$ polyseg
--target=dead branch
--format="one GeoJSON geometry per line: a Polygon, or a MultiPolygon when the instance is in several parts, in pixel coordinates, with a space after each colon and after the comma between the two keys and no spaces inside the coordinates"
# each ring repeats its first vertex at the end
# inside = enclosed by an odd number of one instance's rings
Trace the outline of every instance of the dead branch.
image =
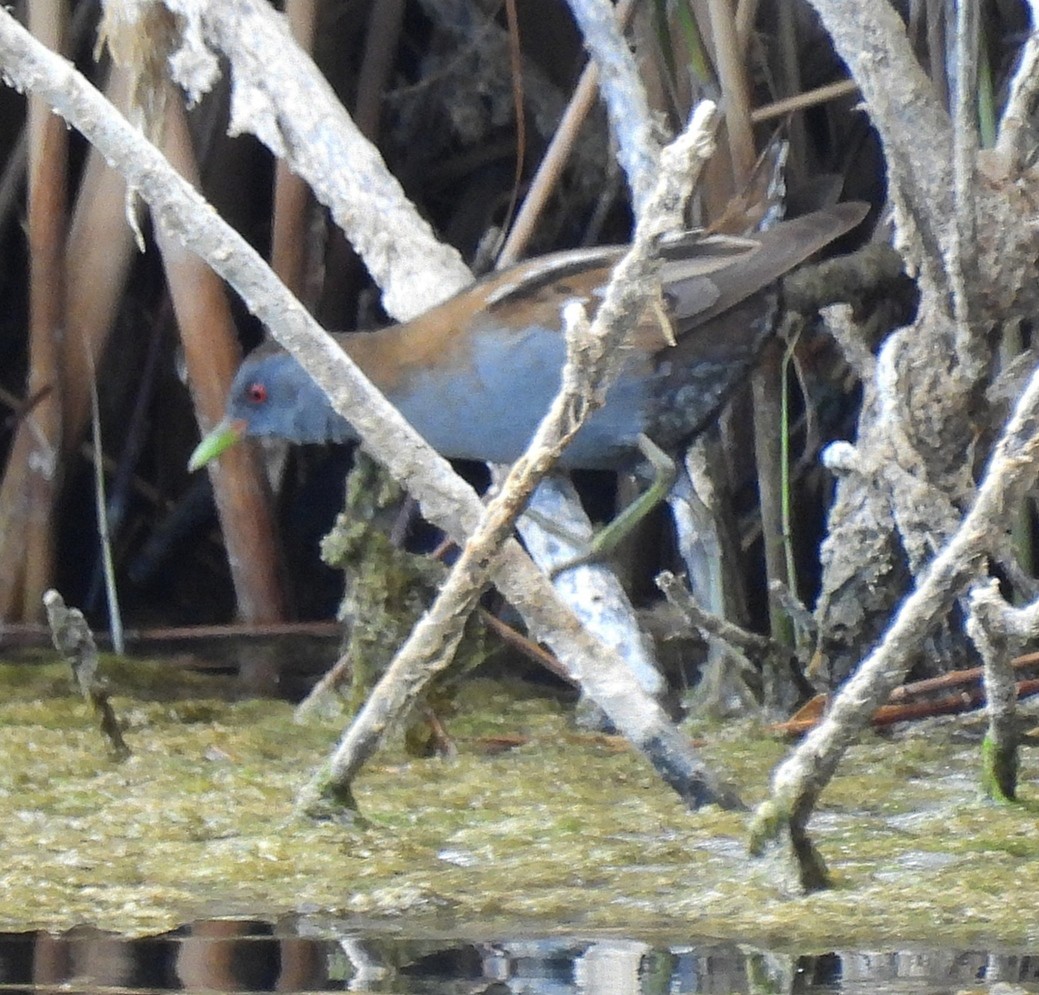
{"type": "Polygon", "coordinates": [[[967,622],[967,630],[983,657],[989,726],[983,747],[983,787],[990,797],[1005,800],[1016,799],[1019,735],[1015,720],[1018,693],[1013,658],[1027,641],[1034,638],[1039,628],[1039,601],[1016,609],[1012,607],[1000,596],[998,580],[991,579],[973,585],[970,596],[970,612],[967,622]]]}
{"type": "MultiPolygon", "coordinates": [[[[561,389],[525,454],[513,465],[499,494],[492,499],[437,598],[372,693],[333,756],[302,793],[299,804],[308,815],[340,815],[353,806],[351,787],[355,775],[377,746],[387,728],[408,711],[431,678],[450,662],[467,618],[490,577],[492,567],[535,487],[557,460],[588,414],[601,404],[610,381],[618,373],[623,356],[618,348],[629,328],[632,315],[640,312],[653,290],[657,235],[680,222],[681,212],[700,169],[711,153],[714,107],[706,103],[698,109],[688,131],[662,153],[658,181],[640,217],[632,247],[616,267],[592,327],[578,304],[567,307],[567,357],[561,389]]],[[[740,803],[703,764],[688,784],[686,798],[693,807],[711,803],[740,807],[740,803]]]]}
{"type": "Polygon", "coordinates": [[[1034,429],[1039,420],[1039,370],[1031,378],[997,446],[974,503],[957,531],[934,559],[900,609],[879,645],[871,652],[834,701],[831,711],[800,747],[774,773],[771,799],[758,808],[751,830],[752,847],[758,852],[770,843],[784,841],[805,858],[801,863],[801,884],[807,889],[821,886],[825,880],[824,865],[806,833],[807,822],[824,787],[829,782],[845,750],[861,732],[870,717],[905,675],[907,664],[923,638],[932,631],[969,582],[983,570],[986,552],[1006,525],[1009,511],[1036,479],[1039,438],[1034,429]]]}
{"type": "MultiPolygon", "coordinates": [[[[168,165],[155,148],[144,140],[69,64],[40,45],[6,12],[0,12],[0,53],[8,80],[40,95],[101,150],[152,208],[153,217],[199,254],[237,290],[283,345],[290,349],[372,448],[381,451],[392,473],[422,502],[425,515],[462,543],[483,510],[475,495],[370,386],[272,274],[264,262],[168,165]]],[[[505,546],[496,580],[506,597],[524,615],[534,637],[552,645],[561,661],[627,738],[643,752],[668,784],[687,799],[701,795],[701,763],[686,740],[658,705],[635,684],[617,654],[589,635],[558,600],[546,579],[512,540],[505,546]]],[[[234,9],[248,7],[250,16],[265,19],[264,35],[271,41],[271,58],[284,65],[283,53],[295,50],[280,21],[264,5],[236,0],[234,9]]],[[[273,121],[291,129],[289,118],[306,103],[298,91],[279,115],[260,115],[266,132],[276,132],[273,121]]],[[[323,133],[319,158],[328,157],[333,136],[323,133]]],[[[341,168],[345,159],[337,159],[334,172],[338,177],[355,171],[341,168]]],[[[370,149],[358,164],[358,174],[372,161],[370,149]]],[[[223,24],[223,31],[246,34],[240,25],[223,24]]],[[[190,22],[198,44],[199,18],[190,22]]],[[[269,78],[272,66],[264,65],[262,75],[269,78]]],[[[384,217],[381,232],[390,230],[384,217]]],[[[226,10],[212,16],[228,18],[226,10]]]]}
{"type": "Polygon", "coordinates": [[[109,741],[116,756],[121,759],[128,757],[131,751],[123,738],[119,722],[110,703],[108,689],[97,674],[99,658],[91,631],[80,611],[66,606],[60,594],[54,589],[45,592],[43,601],[54,646],[69,664],[74,678],[84,698],[91,706],[98,718],[101,731],[109,741]]]}

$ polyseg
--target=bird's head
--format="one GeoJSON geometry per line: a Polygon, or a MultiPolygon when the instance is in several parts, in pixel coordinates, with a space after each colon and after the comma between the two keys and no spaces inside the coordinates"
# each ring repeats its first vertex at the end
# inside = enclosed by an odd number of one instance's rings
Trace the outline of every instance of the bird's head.
{"type": "Polygon", "coordinates": [[[297,444],[339,442],[355,438],[347,422],[335,413],[324,393],[291,355],[281,350],[262,349],[246,359],[234,377],[224,417],[201,441],[190,457],[189,470],[193,471],[208,463],[244,437],[277,437],[297,444]]]}

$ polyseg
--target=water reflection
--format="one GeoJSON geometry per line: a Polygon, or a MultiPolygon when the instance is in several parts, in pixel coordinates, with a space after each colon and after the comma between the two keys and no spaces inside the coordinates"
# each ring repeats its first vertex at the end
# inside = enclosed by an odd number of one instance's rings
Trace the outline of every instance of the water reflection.
{"type": "Polygon", "coordinates": [[[180,991],[270,992],[360,991],[386,993],[529,993],[539,995],[671,995],[678,993],[778,992],[783,993],[947,992],[966,984],[1031,983],[1026,990],[1039,992],[1039,958],[1030,955],[976,951],[921,950],[897,952],[840,951],[803,957],[728,943],[653,943],[621,938],[578,939],[569,937],[469,940],[407,938],[354,928],[336,929],[302,920],[274,924],[250,920],[228,919],[197,922],[156,937],[129,939],[83,927],[60,935],[46,933],[0,934],[0,993],[54,990],[121,993],[180,991]]]}

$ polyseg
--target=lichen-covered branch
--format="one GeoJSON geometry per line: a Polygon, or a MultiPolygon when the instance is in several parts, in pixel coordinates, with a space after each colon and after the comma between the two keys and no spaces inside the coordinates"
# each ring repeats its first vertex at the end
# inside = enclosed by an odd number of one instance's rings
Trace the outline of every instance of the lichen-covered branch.
{"type": "Polygon", "coordinates": [[[929,283],[943,287],[947,286],[940,264],[948,244],[953,208],[951,163],[953,142],[951,120],[910,47],[904,23],[888,0],[865,4],[849,4],[839,0],[810,0],[860,88],[871,119],[883,142],[892,197],[903,213],[901,237],[908,242],[915,262],[921,265],[929,283]]]}
{"type": "Polygon", "coordinates": [[[98,718],[102,732],[108,740],[116,757],[123,759],[130,755],[130,750],[123,737],[120,725],[109,699],[109,693],[103,681],[97,675],[99,658],[92,633],[82,613],[77,609],[67,607],[58,591],[51,589],[44,594],[43,601],[55,649],[66,659],[83,697],[91,706],[98,718]]]}
{"type": "MultiPolygon", "coordinates": [[[[858,663],[862,647],[875,643],[907,587],[950,536],[972,498],[975,481],[974,448],[985,431],[996,433],[978,402],[991,371],[991,328],[1032,312],[1036,294],[1032,273],[1039,249],[1034,228],[1025,222],[1039,187],[1035,177],[1001,155],[978,150],[970,135],[958,135],[909,47],[903,22],[888,3],[846,5],[829,0],[812,0],[861,87],[870,118],[884,142],[898,229],[896,238],[919,273],[920,304],[914,325],[891,334],[876,365],[860,362],[865,395],[855,443],[830,461],[841,473],[821,555],[823,575],[816,611],[819,633],[818,655],[832,683],[841,683],[858,663]]],[[[946,665],[965,664],[970,648],[956,619],[933,631],[928,649],[946,665]]],[[[976,129],[962,92],[957,128],[976,129]]],[[[964,23],[958,49],[966,61],[972,29],[964,23]]],[[[1017,93],[1029,89],[1018,75],[1017,93]]]]}
{"type": "MultiPolygon", "coordinates": [[[[291,350],[370,446],[422,504],[425,515],[458,541],[464,542],[483,510],[475,494],[370,385],[278,280],[255,251],[178,175],[155,149],[69,63],[35,41],[7,11],[0,11],[0,63],[10,84],[37,93],[96,146],[152,209],[153,218],[195,251],[231,284],[280,342],[291,350]]],[[[501,554],[496,582],[506,597],[526,619],[533,638],[548,643],[571,675],[658,771],[661,777],[684,798],[700,797],[703,778],[703,762],[656,702],[635,684],[619,655],[590,635],[556,597],[550,584],[511,539],[501,554]]],[[[293,48],[288,33],[283,31],[280,45],[293,48]]]]}
{"type": "MultiPolygon", "coordinates": [[[[536,485],[551,468],[587,416],[602,404],[609,383],[618,373],[622,357],[619,347],[633,320],[652,293],[658,235],[680,222],[681,212],[695,179],[711,151],[714,119],[713,104],[700,106],[688,130],[662,153],[657,183],[638,222],[632,247],[618,264],[591,327],[579,305],[567,306],[568,355],[560,391],[525,454],[512,466],[499,494],[491,500],[429,612],[423,617],[370,696],[330,760],[306,788],[299,804],[310,815],[341,814],[341,802],[359,769],[376,748],[386,729],[409,709],[432,677],[449,664],[467,619],[489,579],[492,567],[536,485]]],[[[697,779],[689,784],[687,799],[693,806],[716,803],[732,806],[740,802],[703,766],[697,779]]]]}
{"type": "Polygon", "coordinates": [[[1015,718],[1017,697],[1016,678],[1011,662],[1027,641],[1034,639],[1039,629],[1039,601],[1019,608],[1012,607],[1000,596],[998,580],[990,579],[974,585],[970,595],[967,630],[983,657],[985,686],[989,725],[982,752],[982,787],[990,797],[1010,802],[1016,798],[1019,734],[1015,718]]]}
{"type": "MultiPolygon", "coordinates": [[[[996,143],[996,151],[1009,160],[1015,169],[1024,169],[1033,151],[1032,129],[1031,124],[1039,102],[1039,34],[1033,31],[1026,39],[1020,55],[1018,66],[1010,85],[1006,105],[1000,122],[996,143]]],[[[1033,25],[1039,23],[1039,2],[1029,0],[1033,25]]]]}
{"type": "Polygon", "coordinates": [[[613,5],[602,0],[567,0],[599,69],[599,86],[608,110],[613,133],[618,143],[618,158],[627,175],[637,215],[641,213],[654,188],[659,150],[659,142],[646,95],[633,55],[620,30],[613,5]]]}
{"type": "MultiPolygon", "coordinates": [[[[774,773],[772,798],[758,810],[751,832],[753,845],[758,849],[790,832],[795,840],[805,842],[807,821],[821,792],[829,781],[846,749],[861,732],[873,712],[904,677],[908,663],[922,639],[931,632],[969,582],[983,570],[988,549],[1006,527],[1008,512],[1035,481],[1039,458],[1039,370],[1029,382],[997,446],[974,503],[958,530],[935,558],[903,604],[883,638],[838,695],[825,719],[774,773]]],[[[814,860],[803,867],[804,887],[817,886],[819,865],[814,860]]]]}

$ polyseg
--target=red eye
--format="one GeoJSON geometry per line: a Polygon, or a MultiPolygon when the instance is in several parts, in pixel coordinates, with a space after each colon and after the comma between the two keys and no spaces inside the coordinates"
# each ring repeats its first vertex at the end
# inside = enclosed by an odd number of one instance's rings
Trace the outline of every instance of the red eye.
{"type": "Polygon", "coordinates": [[[254,382],[247,387],[246,396],[250,403],[259,405],[265,403],[268,396],[265,384],[258,382],[254,382]]]}

